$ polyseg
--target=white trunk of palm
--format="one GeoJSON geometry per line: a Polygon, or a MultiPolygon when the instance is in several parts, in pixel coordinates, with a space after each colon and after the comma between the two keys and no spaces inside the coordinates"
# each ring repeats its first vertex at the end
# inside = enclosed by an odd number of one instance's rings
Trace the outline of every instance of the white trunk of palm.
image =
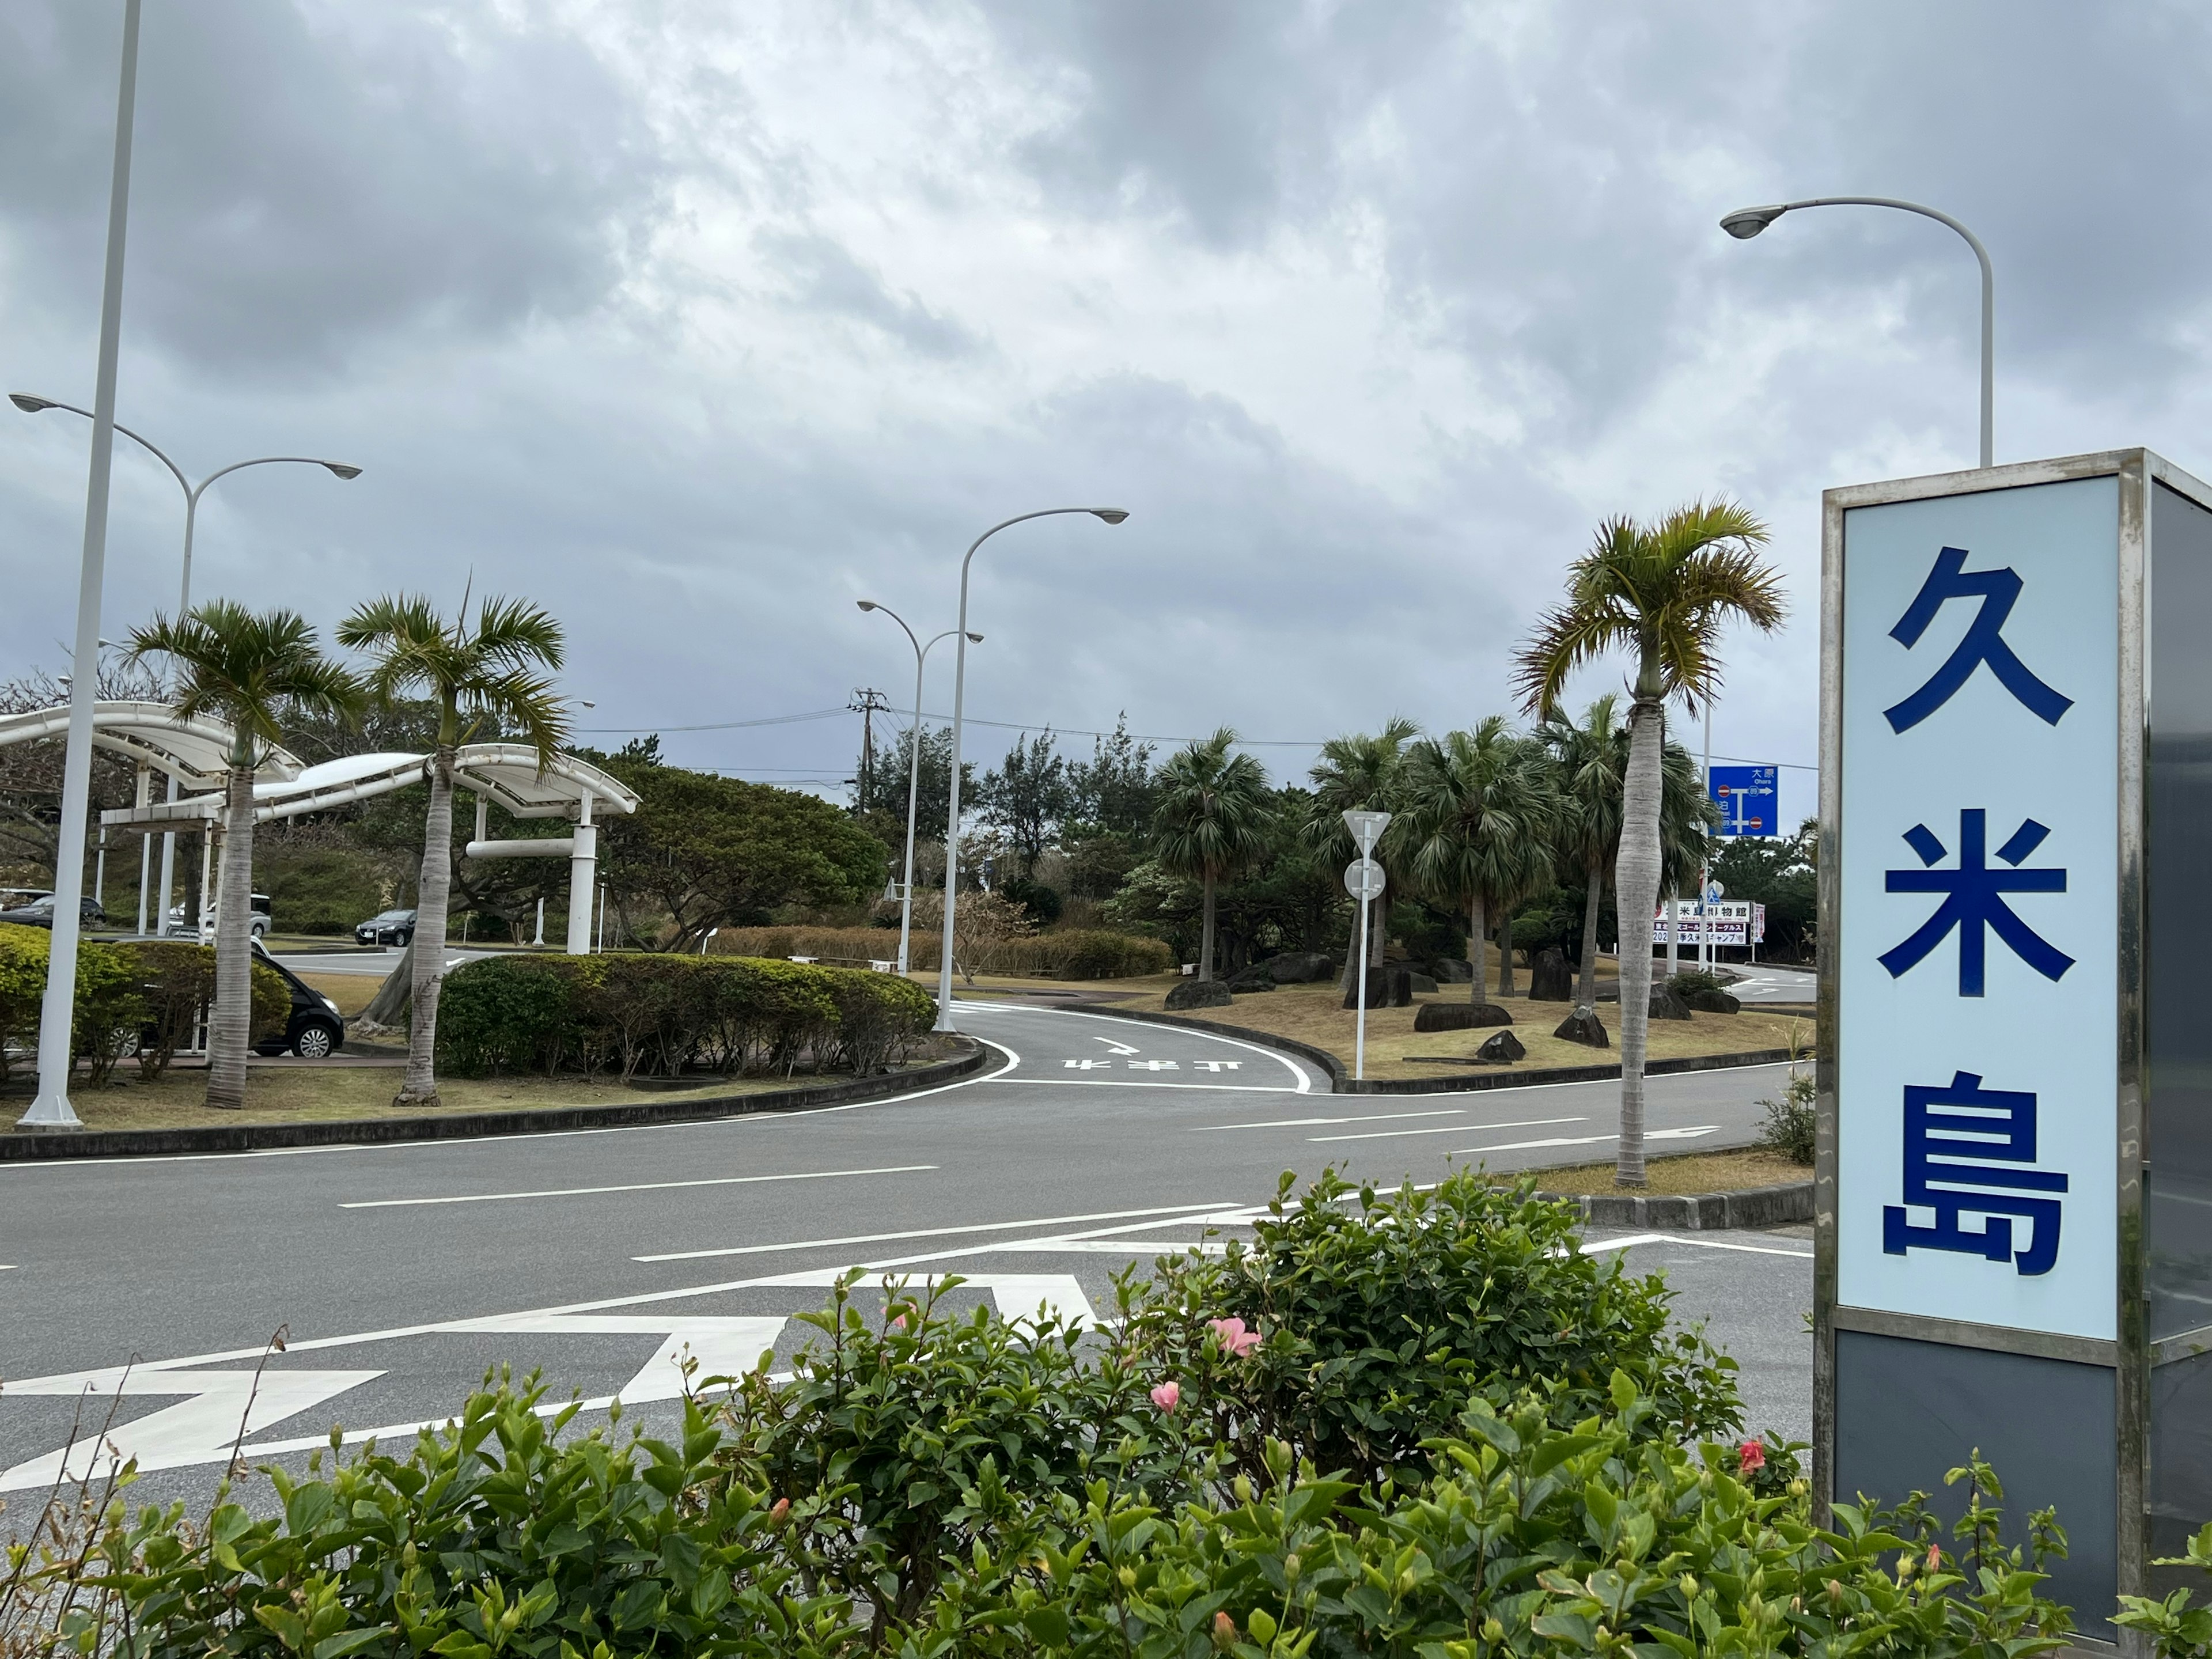
{"type": "Polygon", "coordinates": [[[210,1029],[208,1106],[228,1109],[244,1107],[247,1050],[252,1032],[251,917],[253,770],[234,757],[227,782],[225,834],[216,926],[216,996],[210,1029]]]}
{"type": "Polygon", "coordinates": [[[1216,909],[1216,884],[1214,873],[1209,869],[1203,875],[1202,936],[1199,976],[1201,981],[1210,981],[1213,975],[1216,909]]]}
{"type": "Polygon", "coordinates": [[[1655,914],[1661,871],[1660,822],[1664,708],[1656,702],[1639,699],[1632,711],[1630,750],[1623,797],[1623,825],[1615,878],[1619,918],[1622,1077],[1617,1184],[1644,1186],[1644,1083],[1652,966],[1649,919],[1655,914]]]}
{"type": "Polygon", "coordinates": [[[1587,1014],[1595,1012],[1598,926],[1603,883],[1601,868],[1595,865],[1589,870],[1576,1006],[1578,1014],[1587,1014]]]}
{"type": "Polygon", "coordinates": [[[441,743],[434,759],[417,899],[408,1062],[403,1087],[394,1104],[412,1107],[434,1103],[438,1098],[434,1067],[435,1025],[443,968],[450,885],[454,746],[441,743]]]}
{"type": "Polygon", "coordinates": [[[1486,915],[1482,896],[1478,892],[1470,898],[1469,921],[1469,963],[1471,973],[1471,1002],[1479,1006],[1487,1001],[1486,942],[1485,927],[1486,915]]]}
{"type": "Polygon", "coordinates": [[[1501,997],[1517,994],[1513,957],[1512,919],[1510,906],[1505,908],[1498,923],[1498,935],[1501,962],[1499,981],[1501,997]]]}

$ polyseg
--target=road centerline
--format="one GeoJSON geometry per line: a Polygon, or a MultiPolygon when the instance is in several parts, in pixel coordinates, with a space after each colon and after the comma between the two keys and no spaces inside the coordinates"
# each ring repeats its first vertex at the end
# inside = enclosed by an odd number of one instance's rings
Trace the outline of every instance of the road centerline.
{"type": "Polygon", "coordinates": [[[617,1184],[565,1188],[384,1200],[342,1201],[337,1207],[354,1209],[422,1206],[772,1182],[891,1175],[937,1170],[940,1165],[915,1165],[617,1184]]]}
{"type": "MultiPolygon", "coordinates": [[[[1212,1133],[1238,1130],[1299,1127],[1310,1127],[1462,1115],[1468,1109],[1454,1108],[1419,1111],[1345,1116],[1321,1116],[1287,1120],[1276,1120],[1243,1123],[1228,1123],[1192,1127],[1188,1133],[1212,1133]]],[[[1460,1127],[1473,1127],[1480,1126],[1451,1126],[1460,1127]]]]}
{"type": "Polygon", "coordinates": [[[1527,1127],[1540,1127],[1588,1121],[1586,1115],[1532,1120],[1513,1121],[1486,1125],[1470,1125],[1458,1124],[1417,1128],[1306,1138],[1310,1144],[1401,1137],[1429,1134],[1464,1133],[1527,1127]]]}
{"type": "Polygon", "coordinates": [[[1187,1215],[1198,1206],[1180,1205],[1019,1220],[925,1228],[869,1235],[638,1255],[630,1260],[646,1263],[746,1255],[775,1253],[920,1238],[950,1237],[1140,1218],[1187,1215]]]}

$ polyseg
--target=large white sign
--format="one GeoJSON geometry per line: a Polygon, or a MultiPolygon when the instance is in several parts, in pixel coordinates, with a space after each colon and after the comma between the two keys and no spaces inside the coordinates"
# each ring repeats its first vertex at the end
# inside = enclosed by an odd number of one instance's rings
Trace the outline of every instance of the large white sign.
{"type": "MultiPolygon", "coordinates": [[[[1695,946],[1701,942],[1705,927],[1711,927],[1715,945],[1740,948],[1765,940],[1765,905],[1742,902],[1711,902],[1700,907],[1695,901],[1677,901],[1674,929],[1675,944],[1695,946]]],[[[1664,901],[1656,908],[1653,922],[1653,944],[1662,946],[1670,941],[1664,901]]]]}
{"type": "Polygon", "coordinates": [[[2116,1224],[2118,507],[2117,480],[2100,477],[1851,509],[1844,522],[1838,1120],[1838,1300],[1845,1305],[2099,1339],[2114,1337],[2116,1224]]]}

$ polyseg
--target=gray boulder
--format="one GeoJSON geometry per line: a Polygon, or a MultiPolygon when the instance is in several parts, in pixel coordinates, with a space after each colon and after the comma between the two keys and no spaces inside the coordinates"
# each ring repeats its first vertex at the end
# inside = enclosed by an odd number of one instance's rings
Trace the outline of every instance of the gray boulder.
{"type": "Polygon", "coordinates": [[[1408,970],[1407,977],[1413,994],[1433,994],[1439,989],[1437,981],[1429,975],[1415,970],[1408,970]]]}
{"type": "Polygon", "coordinates": [[[1446,1031],[1510,1025],[1514,1023],[1510,1012],[1498,1005],[1486,1003],[1433,1002],[1422,1005],[1416,1012],[1415,1030],[1419,1032],[1446,1031]]]}
{"type": "Polygon", "coordinates": [[[1443,983],[1470,983],[1472,979],[1472,973],[1468,963],[1464,959],[1447,957],[1439,959],[1431,965],[1431,975],[1443,983]]]}
{"type": "Polygon", "coordinates": [[[1322,982],[1334,977],[1337,970],[1335,960],[1324,953],[1287,953],[1273,957],[1266,966],[1276,984],[1322,982]]]}
{"type": "Polygon", "coordinates": [[[1662,984],[1654,986],[1650,994],[1649,1007],[1649,1018],[1687,1021],[1692,1018],[1691,1009],[1680,994],[1668,985],[1662,984]]]}
{"type": "Polygon", "coordinates": [[[1476,1060],[1490,1063],[1511,1063],[1527,1057],[1525,1047],[1510,1030],[1501,1030],[1496,1032],[1480,1047],[1475,1054],[1476,1060]]]}
{"type": "Polygon", "coordinates": [[[1610,1044],[1606,1029],[1593,1010],[1572,1013],[1552,1034],[1558,1038],[1600,1048],[1608,1048],[1610,1044]]]}
{"type": "Polygon", "coordinates": [[[1223,981],[1192,979],[1181,982],[1168,992],[1164,1004],[1170,1012],[1231,1006],[1233,1000],[1230,987],[1223,981]]]}
{"type": "Polygon", "coordinates": [[[1273,991],[1276,982],[1267,963],[1261,963],[1249,965],[1230,976],[1225,982],[1233,993],[1246,993],[1258,991],[1273,991]]]}
{"type": "MultiPolygon", "coordinates": [[[[1367,969],[1366,1005],[1369,1008],[1410,1006],[1412,998],[1411,977],[1403,968],[1393,963],[1367,969]]],[[[1347,986],[1342,1006],[1345,1009],[1354,1009],[1359,1005],[1357,981],[1347,986]]]]}
{"type": "Polygon", "coordinates": [[[1690,1009],[1698,1012],[1727,1014],[1733,1014],[1741,1012],[1741,1004],[1736,997],[1719,989],[1701,989],[1686,994],[1683,1000],[1690,1009]]]}
{"type": "Polygon", "coordinates": [[[1573,975],[1564,952],[1556,946],[1548,946],[1539,951],[1532,966],[1528,997],[1530,1000],[1566,1002],[1573,1000],[1573,975]]]}

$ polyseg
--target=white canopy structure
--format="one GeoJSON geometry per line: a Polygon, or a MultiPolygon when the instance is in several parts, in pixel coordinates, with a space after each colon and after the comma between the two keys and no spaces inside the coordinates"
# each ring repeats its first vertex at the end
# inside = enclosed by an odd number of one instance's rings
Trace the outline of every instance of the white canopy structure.
{"type": "MultiPolygon", "coordinates": [[[[572,868],[568,953],[588,954],[596,866],[595,808],[632,814],[640,799],[619,781],[577,757],[562,754],[541,769],[536,749],[522,744],[483,743],[462,745],[456,754],[456,785],[477,795],[477,833],[465,849],[469,858],[567,857],[572,868]],[[488,808],[494,801],[517,818],[568,818],[576,827],[569,836],[493,842],[486,839],[488,808]]],[[[94,744],[138,763],[141,780],[136,806],[101,812],[102,829],[138,834],[193,830],[219,835],[225,809],[221,787],[234,734],[228,724],[203,717],[180,722],[165,703],[118,701],[95,703],[94,744]],[[145,781],[151,769],[176,777],[187,793],[173,802],[151,802],[145,781]]],[[[309,767],[283,749],[274,749],[257,773],[254,792],[256,823],[302,815],[383,795],[428,780],[430,756],[392,752],[345,757],[309,767]]],[[[0,717],[0,746],[65,734],[70,712],[66,705],[0,717]]]]}

